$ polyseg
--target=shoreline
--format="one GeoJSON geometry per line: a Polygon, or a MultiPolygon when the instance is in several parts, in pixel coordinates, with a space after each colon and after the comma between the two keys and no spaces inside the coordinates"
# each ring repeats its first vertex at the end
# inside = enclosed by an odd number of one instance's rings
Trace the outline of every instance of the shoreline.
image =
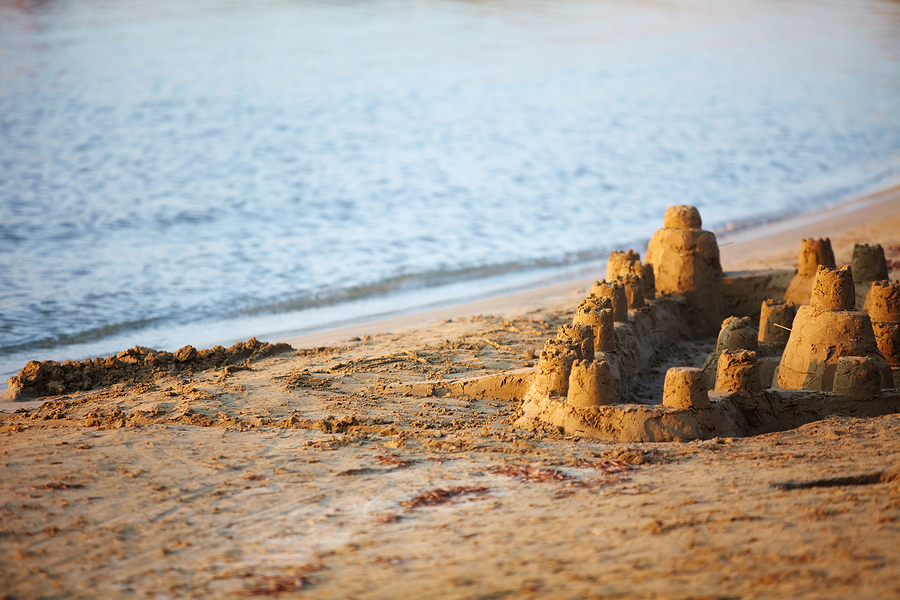
{"type": "MultiPolygon", "coordinates": [[[[723,269],[727,272],[767,268],[795,268],[801,239],[808,238],[831,237],[838,264],[849,264],[852,253],[852,244],[841,240],[867,224],[894,217],[900,229],[900,183],[842,201],[828,207],[737,231],[717,233],[723,269]]],[[[519,314],[541,307],[554,307],[589,288],[594,280],[601,278],[605,268],[605,262],[598,266],[598,276],[574,279],[557,284],[387,319],[380,319],[298,336],[266,338],[267,341],[287,343],[298,349],[334,344],[349,337],[395,332],[432,326],[446,320],[484,314],[507,316],[519,314]]],[[[642,257],[647,253],[645,246],[637,249],[642,257]]],[[[865,243],[881,243],[877,240],[866,240],[865,243]]]]}
{"type": "MultiPolygon", "coordinates": [[[[853,243],[840,242],[839,236],[853,230],[863,228],[865,224],[900,215],[900,183],[893,183],[881,188],[848,198],[824,208],[751,227],[717,233],[723,266],[726,271],[795,267],[800,240],[807,237],[831,237],[838,264],[849,264],[853,243]]],[[[604,260],[596,263],[597,275],[571,279],[555,284],[528,288],[521,291],[492,295],[480,300],[455,303],[425,310],[408,309],[398,316],[353,318],[350,324],[338,327],[328,327],[297,335],[262,332],[243,326],[243,336],[205,336],[211,341],[207,344],[200,342],[198,346],[219,344],[227,346],[254,337],[270,343],[284,342],[298,349],[332,344],[353,337],[435,326],[443,321],[483,314],[514,315],[543,307],[550,308],[565,304],[566,299],[589,288],[594,280],[601,278],[605,268],[604,260]]],[[[134,335],[130,343],[115,347],[110,353],[114,354],[129,347],[147,344],[134,335]]],[[[0,383],[0,392],[6,393],[6,379],[18,373],[26,364],[17,364],[14,370],[9,372],[0,383]]],[[[41,357],[32,360],[57,360],[50,351],[51,358],[41,357]]],[[[647,252],[645,246],[635,249],[643,255],[647,252]]],[[[199,331],[203,326],[194,325],[187,328],[199,331]]],[[[92,352],[75,361],[97,355],[92,352]]],[[[185,343],[196,343],[192,338],[185,343]]],[[[900,217],[896,226],[900,230],[900,217]]]]}

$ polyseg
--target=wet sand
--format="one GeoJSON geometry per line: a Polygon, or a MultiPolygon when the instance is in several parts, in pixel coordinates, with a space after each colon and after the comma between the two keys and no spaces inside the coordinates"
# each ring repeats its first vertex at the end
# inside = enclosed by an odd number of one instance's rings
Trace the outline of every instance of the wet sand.
{"type": "MultiPolygon", "coordinates": [[[[9,598],[309,596],[369,598],[636,597],[894,597],[900,595],[900,414],[870,418],[834,417],[775,434],[680,443],[617,443],[567,437],[554,430],[526,431],[511,426],[521,414],[519,402],[448,396],[416,397],[395,383],[478,376],[531,366],[545,339],[570,318],[591,282],[582,281],[429,313],[290,340],[293,350],[223,368],[172,360],[163,372],[140,372],[108,386],[39,401],[4,403],[0,433],[4,477],[0,486],[0,587],[9,598]]],[[[900,187],[816,214],[719,239],[726,270],[792,266],[802,237],[830,235],[838,263],[849,263],[853,242],[882,243],[898,277],[900,270],[900,187]]]]}

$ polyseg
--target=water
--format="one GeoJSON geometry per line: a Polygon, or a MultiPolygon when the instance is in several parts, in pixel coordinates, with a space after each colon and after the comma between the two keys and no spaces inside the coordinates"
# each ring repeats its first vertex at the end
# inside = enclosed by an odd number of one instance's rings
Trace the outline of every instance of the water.
{"type": "Polygon", "coordinates": [[[391,0],[363,2],[272,0],[266,2],[47,0],[40,2],[0,0],[0,374],[4,379],[30,359],[63,359],[108,354],[138,344],[166,349],[280,335],[522,287],[590,268],[598,258],[650,236],[669,203],[698,205],[708,227],[828,204],[900,172],[900,4],[886,1],[513,1],[391,0]]]}

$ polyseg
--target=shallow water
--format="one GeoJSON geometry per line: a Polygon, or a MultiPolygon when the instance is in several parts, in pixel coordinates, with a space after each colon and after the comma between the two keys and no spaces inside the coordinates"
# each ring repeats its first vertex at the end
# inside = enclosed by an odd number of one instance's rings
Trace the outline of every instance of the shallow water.
{"type": "Polygon", "coordinates": [[[315,329],[353,319],[493,293],[572,273],[653,233],[670,203],[695,204],[708,227],[821,206],[900,173],[900,4],[884,1],[677,1],[416,1],[122,2],[88,1],[0,2],[0,373],[6,376],[32,358],[73,358],[110,353],[138,344],[168,349],[315,329]]]}

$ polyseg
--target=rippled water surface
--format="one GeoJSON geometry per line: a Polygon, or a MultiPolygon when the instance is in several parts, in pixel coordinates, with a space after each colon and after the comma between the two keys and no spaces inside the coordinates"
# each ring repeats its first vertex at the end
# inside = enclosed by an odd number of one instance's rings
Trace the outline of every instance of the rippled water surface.
{"type": "Polygon", "coordinates": [[[694,203],[709,226],[822,205],[900,173],[900,3],[884,1],[463,1],[437,0],[228,2],[46,0],[38,2],[0,0],[0,372],[6,376],[30,358],[79,358],[139,344],[169,349],[326,326],[345,319],[520,286],[565,265],[577,266],[651,235],[669,203],[694,203]]]}

